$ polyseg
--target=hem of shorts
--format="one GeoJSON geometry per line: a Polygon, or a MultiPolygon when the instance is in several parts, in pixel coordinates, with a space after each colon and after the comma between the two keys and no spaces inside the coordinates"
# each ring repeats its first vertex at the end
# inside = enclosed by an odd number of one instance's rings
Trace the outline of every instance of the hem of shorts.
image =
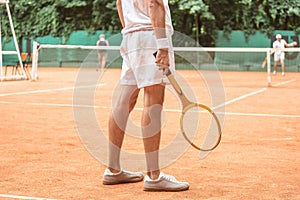
{"type": "Polygon", "coordinates": [[[161,82],[158,82],[146,84],[139,86],[137,87],[140,88],[144,88],[149,86],[158,85],[166,85],[167,83],[163,81],[159,81],[161,82]]]}
{"type": "Polygon", "coordinates": [[[165,85],[170,83],[168,81],[160,80],[162,79],[155,81],[154,82],[150,82],[146,84],[138,85],[137,83],[127,82],[122,82],[121,85],[136,85],[139,89],[142,88],[146,87],[160,84],[165,85]]]}

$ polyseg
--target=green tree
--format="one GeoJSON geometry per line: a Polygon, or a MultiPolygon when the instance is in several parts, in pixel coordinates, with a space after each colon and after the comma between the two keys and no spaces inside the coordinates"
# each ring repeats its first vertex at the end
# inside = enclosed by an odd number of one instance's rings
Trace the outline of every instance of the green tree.
{"type": "MultiPolygon", "coordinates": [[[[194,38],[203,46],[213,46],[216,39],[216,34],[218,30],[223,30],[225,34],[229,35],[232,30],[241,30],[245,32],[247,37],[252,34],[257,30],[261,31],[267,35],[273,34],[274,30],[293,30],[300,35],[300,13],[299,0],[194,0],[169,0],[173,23],[175,30],[194,38]]],[[[45,0],[41,1],[29,0],[11,0],[9,4],[13,18],[17,38],[34,39],[41,36],[50,35],[62,38],[62,43],[66,41],[72,32],[78,30],[86,30],[91,33],[97,30],[104,30],[112,32],[121,30],[121,26],[116,8],[115,1],[107,0],[45,0]]],[[[4,36],[11,36],[8,19],[4,18],[5,6],[0,6],[0,14],[2,26],[2,32],[4,36]]]]}
{"type": "Polygon", "coordinates": [[[216,31],[221,30],[224,32],[225,36],[229,36],[232,30],[241,30],[245,32],[246,39],[258,30],[268,36],[273,35],[275,30],[294,30],[296,34],[300,34],[300,13],[299,0],[287,0],[283,1],[279,0],[170,0],[172,10],[174,25],[175,29],[194,37],[203,46],[213,46],[216,38],[216,31]],[[179,23],[178,21],[182,21],[184,23],[179,23]]]}
{"type": "MultiPolygon", "coordinates": [[[[170,3],[172,5],[177,5],[170,8],[177,10],[176,7],[185,15],[175,16],[174,15],[173,22],[175,29],[179,28],[176,23],[179,17],[182,18],[182,16],[190,20],[185,20],[185,22],[180,26],[184,25],[183,31],[188,29],[192,30],[192,33],[183,32],[192,36],[193,36],[198,44],[200,43],[203,46],[211,46],[216,39],[216,35],[215,18],[209,10],[209,6],[201,0],[171,0],[170,3]],[[191,24],[187,24],[188,21],[191,24]]],[[[177,11],[172,11],[175,12],[177,11]]],[[[180,30],[182,29],[177,29],[180,30]]]]}
{"type": "Polygon", "coordinates": [[[107,0],[94,0],[93,3],[93,9],[91,18],[92,22],[91,26],[91,30],[106,30],[111,32],[116,31],[120,31],[122,27],[119,19],[116,6],[116,2],[115,1],[107,0]]]}
{"type": "MultiPolygon", "coordinates": [[[[107,0],[93,0],[95,1],[87,0],[45,0],[41,1],[27,0],[15,0],[9,2],[10,9],[13,16],[13,21],[16,33],[19,38],[32,39],[42,36],[51,35],[55,37],[59,37],[64,38],[64,42],[70,35],[73,31],[80,30],[86,30],[90,32],[101,29],[107,30],[120,28],[116,22],[116,20],[111,20],[117,18],[116,10],[113,10],[112,2],[107,0]]],[[[11,36],[8,19],[3,17],[2,22],[3,26],[2,30],[5,36],[11,36]]],[[[6,13],[4,5],[0,11],[2,14],[6,13]]]]}
{"type": "Polygon", "coordinates": [[[287,0],[283,1],[279,0],[207,0],[205,1],[209,6],[209,10],[215,17],[216,26],[218,30],[223,30],[225,34],[229,35],[232,30],[241,30],[245,32],[246,37],[254,33],[258,30],[264,33],[269,36],[273,34],[274,30],[294,30],[298,34],[300,34],[300,13],[299,0],[287,0]]]}

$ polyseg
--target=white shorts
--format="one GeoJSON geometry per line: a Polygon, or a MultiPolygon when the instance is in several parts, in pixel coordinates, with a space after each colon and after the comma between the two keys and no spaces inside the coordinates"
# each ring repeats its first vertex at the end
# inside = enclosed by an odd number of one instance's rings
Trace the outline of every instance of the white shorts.
{"type": "MultiPolygon", "coordinates": [[[[123,59],[121,77],[121,85],[137,85],[138,88],[141,88],[157,84],[168,83],[167,77],[163,75],[163,72],[158,67],[155,63],[155,58],[152,54],[157,51],[155,33],[151,30],[146,31],[139,31],[125,34],[122,41],[121,48],[121,54],[123,59]]],[[[174,57],[174,53],[172,47],[169,52],[170,52],[170,68],[173,73],[175,70],[174,57]]],[[[172,44],[171,37],[169,37],[170,44],[172,44]]]]}
{"type": "Polygon", "coordinates": [[[278,52],[280,53],[276,52],[274,54],[274,61],[284,60],[285,56],[284,52],[278,52]]]}

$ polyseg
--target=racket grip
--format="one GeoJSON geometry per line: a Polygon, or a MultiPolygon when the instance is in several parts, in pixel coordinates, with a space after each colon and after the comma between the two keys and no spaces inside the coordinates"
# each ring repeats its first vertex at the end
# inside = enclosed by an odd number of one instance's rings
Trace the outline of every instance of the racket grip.
{"type": "MultiPolygon", "coordinates": [[[[170,69],[168,69],[168,73],[167,71],[166,76],[168,76],[172,74],[170,69]]],[[[153,55],[156,59],[157,52],[157,51],[153,53],[153,55]]],[[[164,67],[163,71],[167,70],[165,69],[164,67]]]]}
{"type": "MultiPolygon", "coordinates": [[[[166,76],[168,76],[172,74],[170,69],[169,68],[166,74],[166,76]]],[[[164,67],[163,71],[167,70],[165,69],[164,67]]]]}

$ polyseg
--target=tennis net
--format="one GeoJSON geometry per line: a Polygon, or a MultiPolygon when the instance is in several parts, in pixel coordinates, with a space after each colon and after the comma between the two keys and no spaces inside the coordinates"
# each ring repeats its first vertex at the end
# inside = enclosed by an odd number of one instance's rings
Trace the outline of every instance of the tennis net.
{"type": "MultiPolygon", "coordinates": [[[[177,69],[194,70],[218,70],[222,71],[226,70],[237,71],[258,71],[267,72],[268,76],[267,80],[269,85],[271,84],[271,72],[273,64],[272,52],[272,48],[221,48],[199,47],[174,47],[175,59],[177,69]]],[[[85,67],[95,68],[98,67],[98,62],[97,55],[99,50],[105,50],[107,54],[107,62],[106,67],[111,68],[117,68],[121,67],[122,59],[119,51],[121,47],[117,46],[91,46],[69,45],[61,45],[39,44],[35,42],[33,50],[34,55],[33,58],[34,62],[33,64],[32,75],[33,79],[37,79],[37,71],[38,67],[82,67],[82,63],[85,63],[85,67]]],[[[287,72],[292,71],[296,72],[300,71],[300,48],[287,48],[283,50],[286,51],[285,68],[287,72]]]]}

